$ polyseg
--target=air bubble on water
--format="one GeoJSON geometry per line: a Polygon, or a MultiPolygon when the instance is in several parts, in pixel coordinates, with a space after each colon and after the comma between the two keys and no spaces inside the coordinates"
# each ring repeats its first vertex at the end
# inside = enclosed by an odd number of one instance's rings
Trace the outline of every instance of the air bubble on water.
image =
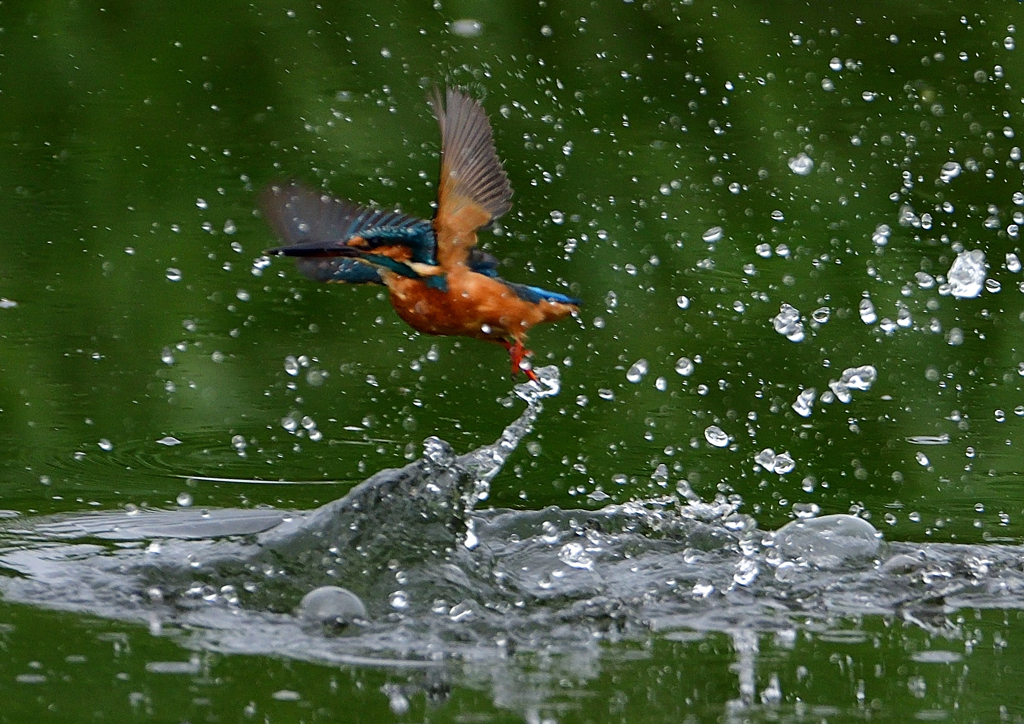
{"type": "Polygon", "coordinates": [[[820,307],[812,312],[811,316],[813,321],[819,325],[827,323],[830,319],[831,311],[829,307],[820,307]]]}
{"type": "Polygon", "coordinates": [[[690,298],[684,295],[681,295],[676,298],[676,304],[678,308],[683,309],[687,309],[690,304],[690,298]]]}
{"type": "Polygon", "coordinates": [[[606,388],[602,388],[598,390],[598,396],[603,400],[607,401],[611,401],[615,399],[614,391],[610,389],[606,388]]]}
{"type": "Polygon", "coordinates": [[[755,252],[759,256],[763,258],[770,258],[772,255],[772,249],[769,243],[759,243],[755,248],[755,252]]]}
{"type": "Polygon", "coordinates": [[[915,453],[915,460],[922,466],[928,466],[930,463],[929,459],[923,452],[919,451],[915,453]]]}
{"type": "Polygon", "coordinates": [[[170,447],[182,444],[182,441],[172,436],[166,436],[155,441],[159,444],[170,447]]]}
{"type": "Polygon", "coordinates": [[[985,253],[979,249],[969,251],[964,251],[958,254],[947,275],[947,282],[950,294],[957,298],[975,298],[981,294],[986,275],[985,253]]]}
{"type": "Polygon", "coordinates": [[[627,380],[632,383],[639,383],[647,373],[649,368],[648,363],[646,359],[641,358],[630,367],[626,375],[627,380]]]}
{"type": "Polygon", "coordinates": [[[223,230],[226,235],[234,235],[237,231],[237,226],[234,221],[230,219],[226,219],[224,223],[223,230]]]}
{"type": "Polygon", "coordinates": [[[948,332],[946,337],[947,343],[951,346],[959,346],[963,344],[965,340],[964,333],[962,329],[958,327],[952,327],[948,332]]]}
{"type": "Polygon", "coordinates": [[[1022,267],[1021,262],[1017,254],[1011,252],[1006,254],[1005,259],[1005,265],[1008,272],[1015,273],[1020,272],[1022,267]]]}
{"type": "Polygon", "coordinates": [[[919,271],[915,273],[915,280],[919,288],[924,289],[931,289],[935,283],[935,279],[929,274],[923,271],[919,271]]]}
{"type": "Polygon", "coordinates": [[[175,358],[172,351],[170,347],[164,347],[161,353],[161,360],[164,364],[169,365],[173,365],[175,361],[175,358]]]}
{"type": "Polygon", "coordinates": [[[171,267],[166,269],[166,277],[169,281],[176,282],[181,281],[183,275],[180,269],[171,267]]]}
{"type": "Polygon", "coordinates": [[[660,375],[656,380],[655,385],[656,389],[663,392],[668,389],[668,384],[666,378],[660,375]]]}
{"type": "Polygon", "coordinates": [[[689,358],[684,356],[679,358],[676,362],[675,367],[675,371],[682,376],[690,376],[694,371],[695,367],[693,361],[689,358]]]}
{"type": "Polygon", "coordinates": [[[702,240],[707,243],[715,243],[719,241],[723,238],[724,232],[723,227],[719,226],[714,226],[706,230],[702,235],[702,240]]]}
{"type": "Polygon", "coordinates": [[[962,166],[958,163],[954,161],[945,162],[940,169],[939,176],[940,182],[948,184],[953,179],[960,175],[962,171],[962,166]]]}
{"type": "Polygon", "coordinates": [[[200,197],[201,198],[197,198],[195,204],[198,209],[203,210],[208,209],[208,204],[206,200],[200,197]]]}
{"type": "Polygon", "coordinates": [[[287,374],[294,377],[298,375],[300,368],[299,364],[295,356],[291,355],[287,355],[284,361],[284,368],[287,374]]]}
{"type": "Polygon", "coordinates": [[[729,436],[719,427],[715,425],[711,425],[706,428],[704,432],[704,436],[706,440],[712,447],[723,448],[729,444],[730,440],[729,436]]]}
{"type": "Polygon", "coordinates": [[[809,155],[804,152],[800,152],[799,154],[788,159],[788,166],[793,173],[803,176],[810,174],[814,167],[814,161],[809,155]]]}
{"type": "Polygon", "coordinates": [[[190,507],[193,503],[193,498],[191,494],[187,492],[180,492],[176,497],[176,504],[180,507],[190,507]]]}
{"type": "Polygon", "coordinates": [[[878,318],[872,301],[868,298],[863,298],[859,304],[859,314],[862,322],[869,325],[874,324],[878,318]]]}
{"type": "Polygon", "coordinates": [[[106,451],[110,451],[113,449],[113,445],[109,439],[103,438],[99,440],[98,445],[102,450],[106,451]]]}
{"type": "Polygon", "coordinates": [[[817,396],[817,388],[811,387],[800,392],[792,405],[792,409],[799,415],[805,418],[810,416],[812,412],[812,408],[817,396]]]}
{"type": "Polygon", "coordinates": [[[803,325],[800,318],[800,313],[796,308],[784,302],[780,307],[780,311],[772,320],[775,331],[784,336],[789,340],[793,342],[801,342],[805,337],[803,325]]]}

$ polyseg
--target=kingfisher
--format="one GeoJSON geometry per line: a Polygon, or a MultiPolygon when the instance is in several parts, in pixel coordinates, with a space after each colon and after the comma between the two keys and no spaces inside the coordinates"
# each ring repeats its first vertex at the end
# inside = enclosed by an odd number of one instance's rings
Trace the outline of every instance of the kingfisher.
{"type": "Polygon", "coordinates": [[[505,280],[498,275],[498,259],[477,246],[477,232],[488,227],[511,208],[512,187],[497,153],[490,124],[482,105],[461,89],[448,88],[444,95],[435,87],[427,98],[441,132],[440,174],[435,215],[429,221],[397,211],[379,210],[327,195],[296,182],[269,185],[260,196],[263,214],[284,245],[267,250],[264,254],[296,257],[299,271],[314,281],[384,285],[397,315],[415,330],[425,334],[466,336],[499,344],[509,352],[513,376],[521,372],[534,382],[538,379],[525,358],[533,354],[523,346],[528,330],[539,323],[557,321],[577,312],[582,301],[571,296],[505,280]]]}

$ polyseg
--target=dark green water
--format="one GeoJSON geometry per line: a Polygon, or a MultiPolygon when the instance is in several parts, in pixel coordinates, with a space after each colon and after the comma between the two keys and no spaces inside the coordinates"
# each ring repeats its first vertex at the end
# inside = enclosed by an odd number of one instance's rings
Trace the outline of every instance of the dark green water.
{"type": "MultiPolygon", "coordinates": [[[[254,210],[257,191],[273,179],[298,178],[341,196],[429,216],[437,163],[438,133],[423,98],[431,83],[461,84],[484,102],[515,193],[515,208],[484,241],[509,280],[569,290],[586,300],[581,317],[531,334],[537,364],[559,365],[563,387],[491,486],[487,504],[523,510],[585,508],[661,496],[685,479],[702,500],[730,494],[767,531],[807,512],[851,513],[867,519],[891,542],[962,543],[983,561],[987,546],[1021,543],[1024,322],[1019,226],[1024,225],[1021,140],[1016,138],[1024,92],[1017,3],[715,5],[700,3],[411,3],[392,8],[350,4],[2,4],[0,12],[0,297],[15,303],[0,310],[0,506],[23,516],[140,507],[173,508],[184,493],[195,507],[307,509],[339,497],[370,474],[420,457],[424,438],[436,434],[461,453],[492,442],[522,409],[511,397],[506,355],[491,344],[413,335],[375,289],[316,287],[281,260],[260,261],[274,239],[254,210]],[[942,285],[961,251],[984,251],[986,279],[978,296],[954,296],[942,285]],[[846,403],[820,399],[845,370],[868,366],[878,377],[846,403]],[[800,311],[804,339],[792,342],[772,327],[783,303],[800,311]],[[793,470],[780,475],[755,461],[766,448],[792,456],[793,470]],[[804,418],[791,405],[812,386],[816,402],[804,418]],[[712,425],[730,438],[725,448],[707,442],[712,425]]],[[[439,682],[419,673],[181,646],[185,634],[33,605],[0,604],[2,720],[262,720],[600,721],[914,718],[989,721],[1022,717],[1019,592],[1008,589],[1006,605],[936,606],[937,622],[912,614],[844,615],[788,632],[632,629],[594,644],[591,656],[540,645],[497,674],[465,664],[439,682]]]]}

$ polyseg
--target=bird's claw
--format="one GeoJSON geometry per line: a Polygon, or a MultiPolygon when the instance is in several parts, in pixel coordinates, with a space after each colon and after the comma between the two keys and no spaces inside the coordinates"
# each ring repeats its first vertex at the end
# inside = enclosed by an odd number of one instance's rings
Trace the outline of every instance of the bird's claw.
{"type": "Polygon", "coordinates": [[[521,372],[525,374],[529,380],[536,382],[540,381],[530,366],[523,367],[522,364],[525,358],[532,356],[532,351],[525,348],[521,341],[517,339],[513,344],[506,344],[511,358],[512,377],[521,372]]]}

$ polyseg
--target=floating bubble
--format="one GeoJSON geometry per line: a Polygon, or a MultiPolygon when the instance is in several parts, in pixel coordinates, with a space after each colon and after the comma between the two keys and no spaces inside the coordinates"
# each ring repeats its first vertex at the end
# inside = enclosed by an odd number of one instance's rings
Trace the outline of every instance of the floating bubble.
{"type": "Polygon", "coordinates": [[[366,607],[359,597],[347,589],[336,586],[322,586],[307,593],[301,600],[296,610],[296,614],[307,621],[334,626],[344,626],[356,619],[367,619],[366,607]]]}

